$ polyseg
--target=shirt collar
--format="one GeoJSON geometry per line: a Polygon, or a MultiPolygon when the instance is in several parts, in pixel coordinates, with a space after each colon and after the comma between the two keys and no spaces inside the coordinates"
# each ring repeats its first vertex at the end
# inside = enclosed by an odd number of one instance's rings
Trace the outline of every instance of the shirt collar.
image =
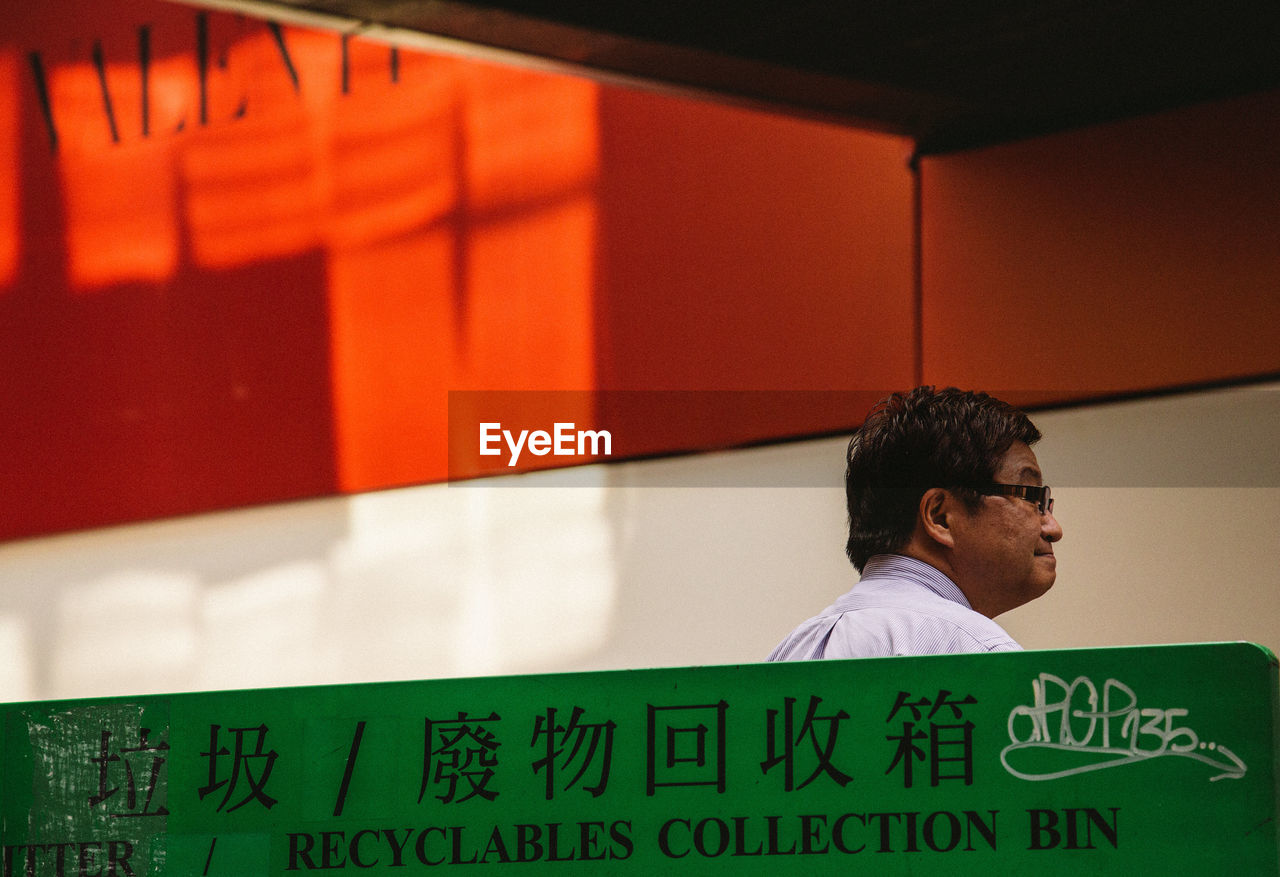
{"type": "Polygon", "coordinates": [[[866,561],[861,578],[889,577],[908,580],[925,587],[947,600],[957,603],[967,608],[972,608],[963,591],[947,576],[935,567],[911,557],[893,554],[882,554],[873,556],[866,561]]]}

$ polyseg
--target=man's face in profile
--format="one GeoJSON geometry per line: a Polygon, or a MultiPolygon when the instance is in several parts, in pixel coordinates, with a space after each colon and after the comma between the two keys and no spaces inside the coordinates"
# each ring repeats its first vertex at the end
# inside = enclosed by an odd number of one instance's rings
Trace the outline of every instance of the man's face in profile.
{"type": "MultiPolygon", "coordinates": [[[[1052,545],[1063,536],[1061,525],[1049,510],[1042,514],[1035,502],[1016,496],[981,496],[979,508],[966,516],[958,536],[955,559],[962,585],[975,607],[992,617],[1038,598],[1051,589],[1056,577],[1056,561],[1052,545]]],[[[1042,486],[1043,479],[1035,454],[1026,443],[1014,442],[995,472],[995,481],[1001,484],[1042,486]]]]}

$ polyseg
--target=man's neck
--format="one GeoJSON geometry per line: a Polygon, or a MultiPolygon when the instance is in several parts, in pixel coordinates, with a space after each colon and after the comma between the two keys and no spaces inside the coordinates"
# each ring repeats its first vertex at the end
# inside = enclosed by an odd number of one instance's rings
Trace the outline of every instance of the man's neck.
{"type": "Polygon", "coordinates": [[[981,594],[958,574],[947,553],[935,544],[922,545],[918,539],[914,539],[899,553],[933,567],[946,576],[961,590],[972,609],[989,618],[995,618],[981,598],[981,594]]]}

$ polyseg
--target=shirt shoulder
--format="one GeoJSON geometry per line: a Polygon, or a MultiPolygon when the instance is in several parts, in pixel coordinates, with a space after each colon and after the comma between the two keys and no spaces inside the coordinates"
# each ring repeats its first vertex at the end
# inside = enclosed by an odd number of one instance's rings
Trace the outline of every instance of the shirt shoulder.
{"type": "Polygon", "coordinates": [[[831,607],[797,627],[769,656],[769,661],[941,654],[955,654],[1021,650],[1021,646],[994,621],[967,607],[934,594],[915,592],[908,595],[885,589],[855,589],[831,607]]]}
{"type": "Polygon", "coordinates": [[[933,612],[919,608],[870,608],[842,613],[833,623],[821,656],[827,658],[979,653],[1020,650],[1018,643],[993,621],[971,610],[955,607],[958,611],[933,612]]]}

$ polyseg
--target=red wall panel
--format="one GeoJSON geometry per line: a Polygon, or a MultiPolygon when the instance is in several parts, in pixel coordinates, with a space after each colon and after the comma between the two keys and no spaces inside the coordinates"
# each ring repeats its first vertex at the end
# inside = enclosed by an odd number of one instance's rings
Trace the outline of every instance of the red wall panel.
{"type": "Polygon", "coordinates": [[[410,50],[160,2],[28,3],[0,25],[0,538],[477,474],[480,465],[449,466],[452,391],[569,391],[558,401],[577,420],[605,418],[629,434],[632,454],[707,447],[847,426],[858,413],[839,404],[747,405],[724,421],[679,404],[651,418],[601,401],[612,390],[877,390],[910,382],[912,370],[910,177],[901,140],[410,50]]]}
{"type": "Polygon", "coordinates": [[[612,396],[604,422],[629,437],[640,436],[646,452],[702,447],[835,430],[855,425],[866,410],[861,404],[797,391],[869,391],[880,394],[913,381],[916,337],[912,280],[912,184],[905,141],[838,127],[632,91],[606,90],[601,94],[601,238],[596,325],[599,386],[615,390],[726,390],[758,394],[738,399],[716,394],[644,399],[612,396]]]}
{"type": "Polygon", "coordinates": [[[1011,392],[1028,401],[1060,400],[1241,378],[1280,372],[1280,208],[1280,91],[995,148],[924,160],[922,170],[923,379],[1011,392]]]}

